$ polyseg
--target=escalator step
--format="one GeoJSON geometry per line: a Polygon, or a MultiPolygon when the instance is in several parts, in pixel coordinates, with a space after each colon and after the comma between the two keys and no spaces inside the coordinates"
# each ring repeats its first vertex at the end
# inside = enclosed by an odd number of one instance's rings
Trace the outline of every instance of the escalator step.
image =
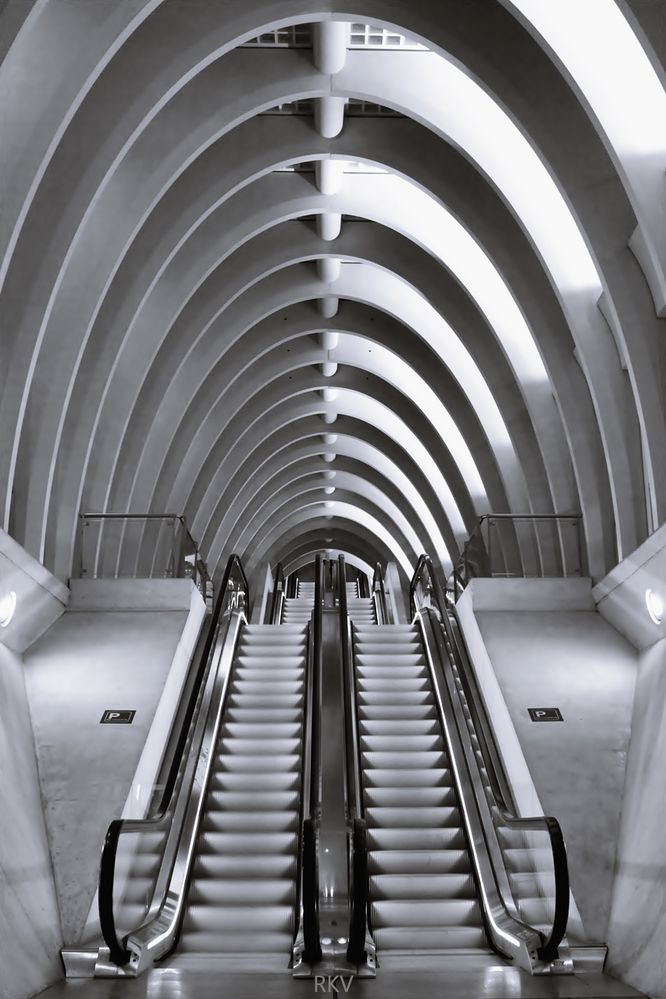
{"type": "Polygon", "coordinates": [[[458,828],[462,825],[458,807],[370,807],[366,812],[368,827],[374,829],[391,829],[395,830],[416,828],[421,830],[453,827],[458,828]]]}
{"type": "Polygon", "coordinates": [[[450,786],[425,787],[381,787],[377,788],[367,787],[364,793],[364,800],[367,808],[377,807],[402,808],[417,808],[442,806],[457,807],[457,799],[454,789],[450,786]]]}
{"type": "Polygon", "coordinates": [[[185,953],[218,954],[229,954],[243,956],[248,954],[248,940],[252,940],[252,953],[259,961],[262,954],[274,954],[285,955],[285,967],[291,950],[292,940],[292,932],[261,932],[233,931],[225,930],[222,934],[203,930],[194,932],[185,929],[180,938],[178,947],[179,951],[185,953]]]}
{"type": "Polygon", "coordinates": [[[455,898],[442,901],[420,900],[379,901],[371,903],[371,911],[372,925],[378,929],[384,927],[438,927],[451,926],[455,927],[474,926],[481,926],[482,920],[480,907],[475,899],[461,899],[455,898]]]}
{"type": "Polygon", "coordinates": [[[269,854],[279,855],[296,852],[298,838],[295,832],[204,832],[201,837],[201,851],[206,853],[269,854]]]}
{"type": "Polygon", "coordinates": [[[384,900],[459,899],[475,899],[475,884],[472,874],[458,874],[454,873],[417,875],[412,873],[406,874],[392,874],[371,875],[370,882],[370,898],[374,901],[384,900]]]}
{"type": "Polygon", "coordinates": [[[219,854],[199,854],[195,863],[194,878],[229,879],[234,878],[240,881],[241,885],[254,879],[295,878],[297,870],[297,861],[295,853],[275,855],[267,854],[258,855],[252,854],[225,853],[219,854]]]}
{"type": "Polygon", "coordinates": [[[452,778],[450,770],[446,767],[435,767],[426,769],[412,768],[386,768],[382,767],[365,770],[364,781],[366,787],[408,787],[412,788],[421,787],[430,787],[443,785],[452,786],[452,778]]]}
{"type": "Polygon", "coordinates": [[[188,906],[241,906],[245,908],[251,906],[274,906],[293,905],[296,887],[293,878],[273,879],[264,879],[212,878],[203,876],[195,878],[188,894],[188,906]]]}
{"type": "Polygon", "coordinates": [[[444,752],[444,742],[441,734],[417,734],[413,735],[400,733],[397,729],[390,735],[369,734],[361,736],[361,746],[363,751],[398,751],[407,753],[415,751],[421,752],[426,751],[444,752]]]}
{"type": "Polygon", "coordinates": [[[255,812],[276,811],[286,812],[297,811],[300,797],[297,790],[290,791],[272,790],[248,790],[227,791],[213,790],[209,792],[207,800],[207,808],[218,810],[233,810],[250,815],[255,812]]]}
{"type": "Polygon", "coordinates": [[[210,787],[213,791],[253,791],[259,793],[266,791],[270,792],[292,790],[298,790],[300,786],[300,771],[279,772],[281,771],[251,773],[242,771],[234,772],[217,770],[212,775],[210,787]]]}
{"type": "Polygon", "coordinates": [[[380,952],[393,951],[412,951],[429,952],[452,951],[470,951],[488,950],[488,944],[483,929],[479,927],[444,927],[437,929],[425,926],[404,928],[379,928],[374,933],[375,944],[380,952]]]}
{"type": "Polygon", "coordinates": [[[440,751],[401,752],[377,752],[371,751],[362,753],[362,761],[364,766],[368,768],[387,769],[415,769],[426,770],[432,767],[446,768],[448,761],[446,754],[440,751]]]}
{"type": "Polygon", "coordinates": [[[466,849],[452,849],[430,850],[379,850],[370,852],[368,856],[368,866],[370,874],[420,874],[425,875],[443,873],[459,873],[463,874],[471,872],[470,858],[466,849]]]}
{"type": "Polygon", "coordinates": [[[202,829],[206,832],[230,832],[246,830],[256,832],[279,832],[297,830],[298,826],[298,811],[252,812],[238,812],[208,808],[202,820],[202,829]]]}
{"type": "Polygon", "coordinates": [[[367,834],[369,850],[411,851],[418,850],[439,851],[453,849],[461,850],[466,848],[465,838],[462,829],[453,827],[443,827],[434,829],[377,829],[369,828],[367,834]]]}
{"type": "Polygon", "coordinates": [[[184,932],[200,931],[205,932],[231,932],[244,931],[251,934],[255,932],[291,932],[294,924],[294,905],[217,905],[204,903],[188,905],[184,925],[184,932]]]}

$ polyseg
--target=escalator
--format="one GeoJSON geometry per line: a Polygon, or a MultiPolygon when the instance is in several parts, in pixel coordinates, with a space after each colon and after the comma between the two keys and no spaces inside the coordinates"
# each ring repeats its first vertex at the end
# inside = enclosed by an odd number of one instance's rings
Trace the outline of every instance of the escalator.
{"type": "Polygon", "coordinates": [[[568,974],[574,969],[563,940],[570,902],[565,847],[556,819],[540,816],[523,818],[511,811],[496,772],[499,765],[490,725],[482,725],[449,625],[446,607],[432,574],[415,594],[415,585],[426,559],[411,582],[412,625],[373,624],[374,619],[386,620],[386,599],[376,572],[372,591],[383,598],[368,608],[352,584],[345,587],[353,695],[348,713],[355,716],[355,750],[361,775],[362,802],[355,812],[367,829],[367,883],[359,887],[366,895],[368,929],[377,952],[378,966],[410,958],[438,960],[453,954],[488,959],[495,953],[533,974],[568,974]]]}
{"type": "Polygon", "coordinates": [[[410,625],[353,628],[365,813],[368,827],[370,916],[379,957],[390,951],[488,950],[449,759],[437,716],[433,694],[418,628],[410,625]]]}
{"type": "Polygon", "coordinates": [[[98,896],[103,942],[96,946],[63,950],[68,977],[135,977],[171,953],[195,959],[214,956],[228,968],[288,969],[297,934],[313,939],[312,913],[304,903],[301,870],[304,834],[310,815],[311,786],[318,784],[311,771],[316,708],[313,686],[314,641],[309,619],[287,624],[248,625],[245,615],[249,587],[236,557],[231,558],[186,709],[179,718],[163,795],[155,814],[139,820],[116,820],[110,825],[103,849],[98,896]]]}
{"type": "Polygon", "coordinates": [[[246,626],[242,629],[232,670],[229,692],[215,755],[178,948],[180,952],[245,955],[251,942],[252,958],[272,956],[284,965],[295,933],[295,917],[305,675],[307,652],[307,625],[269,626],[246,626]]]}

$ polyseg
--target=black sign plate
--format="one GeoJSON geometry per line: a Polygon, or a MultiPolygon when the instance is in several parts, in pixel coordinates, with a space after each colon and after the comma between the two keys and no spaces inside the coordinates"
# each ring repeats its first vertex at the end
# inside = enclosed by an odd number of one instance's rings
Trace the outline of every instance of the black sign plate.
{"type": "Polygon", "coordinates": [[[536,722],[559,721],[563,721],[563,718],[559,708],[527,708],[532,721],[536,722]]]}
{"type": "Polygon", "coordinates": [[[137,710],[117,709],[107,709],[104,712],[100,720],[100,724],[132,724],[136,711],[137,710]]]}

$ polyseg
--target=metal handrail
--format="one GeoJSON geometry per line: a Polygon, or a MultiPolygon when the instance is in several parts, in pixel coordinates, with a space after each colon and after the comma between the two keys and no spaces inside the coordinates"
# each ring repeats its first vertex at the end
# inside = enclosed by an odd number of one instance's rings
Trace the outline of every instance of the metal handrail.
{"type": "Polygon", "coordinates": [[[467,669],[451,627],[446,600],[440,582],[434,572],[431,558],[421,554],[410,587],[410,606],[414,615],[421,609],[416,607],[416,583],[427,568],[445,647],[445,656],[458,673],[489,779],[495,814],[507,828],[525,831],[540,831],[548,834],[552,854],[555,883],[555,907],[551,932],[545,942],[540,931],[536,930],[542,942],[537,951],[538,958],[546,963],[557,959],[559,946],[565,934],[568,920],[570,892],[566,847],[559,822],[553,816],[521,816],[517,814],[514,803],[507,792],[508,782],[502,771],[498,752],[489,750],[493,737],[489,721],[480,714],[480,701],[474,695],[467,669]]]}
{"type": "Polygon", "coordinates": [[[285,595],[285,579],[283,566],[280,561],[276,567],[270,613],[269,619],[271,624],[281,624],[285,595]]]}
{"type": "MultiPolygon", "coordinates": [[[[233,554],[228,561],[219,597],[214,611],[197,678],[192,689],[187,709],[184,715],[162,795],[156,814],[143,819],[118,819],[111,822],[106,833],[101,857],[98,893],[98,907],[101,931],[112,962],[120,966],[127,964],[132,956],[127,944],[130,933],[119,939],[116,927],[113,898],[117,851],[121,835],[132,833],[170,832],[181,798],[193,746],[197,738],[206,687],[215,685],[209,683],[216,650],[219,646],[220,623],[224,615],[231,611],[223,645],[226,647],[234,613],[241,613],[249,598],[248,584],[240,560],[233,554]],[[231,585],[235,574],[240,578],[241,586],[236,589],[231,585]]],[[[149,918],[159,906],[161,899],[156,900],[154,895],[149,911],[149,918]]],[[[221,653],[218,659],[218,669],[222,662],[221,653]]]]}
{"type": "MultiPolygon", "coordinates": [[[[495,552],[492,542],[491,529],[499,522],[509,522],[513,524],[529,523],[535,527],[539,524],[552,522],[559,527],[567,522],[576,526],[576,561],[578,568],[574,575],[583,573],[582,517],[581,513],[535,514],[488,513],[479,518],[454,566],[447,585],[457,598],[472,578],[503,576],[512,575],[507,572],[496,572],[493,567],[495,552]],[[486,541],[483,536],[484,526],[488,528],[486,541]]],[[[564,576],[572,575],[566,568],[567,559],[563,540],[560,535],[559,550],[564,576]]],[[[547,574],[542,571],[536,575],[542,577],[547,574]]],[[[540,545],[538,532],[535,538],[540,545]]],[[[539,554],[540,563],[543,557],[539,554]]]]}
{"type": "Polygon", "coordinates": [[[353,667],[352,632],[348,609],[346,586],[346,566],[344,556],[338,555],[339,613],[342,660],[345,728],[345,751],[349,850],[350,898],[350,920],[348,938],[347,958],[351,963],[362,964],[367,948],[366,942],[369,922],[369,894],[367,844],[367,826],[364,815],[359,728],[357,705],[356,681],[353,667]]]}
{"type": "MultiPolygon", "coordinates": [[[[83,531],[91,523],[103,523],[116,521],[133,522],[151,522],[160,521],[168,525],[178,523],[183,531],[177,555],[173,538],[170,559],[173,559],[175,569],[177,563],[187,563],[192,572],[183,572],[182,578],[191,577],[205,599],[207,595],[207,587],[210,581],[206,564],[202,557],[198,543],[193,538],[184,515],[172,513],[159,514],[151,513],[111,513],[85,512],[79,514],[79,576],[82,577],[87,574],[83,564],[83,531]],[[191,550],[187,557],[183,556],[183,547],[191,550]]],[[[99,562],[102,537],[101,532],[96,543],[95,566],[99,562]]],[[[154,578],[154,561],[157,555],[157,549],[154,549],[152,567],[148,578],[154,578]]],[[[116,570],[120,559],[120,547],[116,559],[116,570]]],[[[177,570],[174,575],[180,576],[177,570]]],[[[94,572],[93,579],[98,575],[94,572]]]]}

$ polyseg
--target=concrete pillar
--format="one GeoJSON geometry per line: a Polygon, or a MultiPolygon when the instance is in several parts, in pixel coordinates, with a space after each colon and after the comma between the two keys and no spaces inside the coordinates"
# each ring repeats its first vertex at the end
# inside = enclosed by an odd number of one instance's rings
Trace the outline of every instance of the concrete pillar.
{"type": "Polygon", "coordinates": [[[317,216],[316,225],[318,235],[324,240],[329,241],[333,241],[340,235],[342,218],[339,213],[328,212],[317,216]]]}
{"type": "Polygon", "coordinates": [[[318,275],[323,282],[330,283],[335,281],[339,278],[341,270],[341,259],[333,257],[323,257],[316,260],[318,275]]]}
{"type": "Polygon", "coordinates": [[[328,351],[336,348],[339,341],[339,334],[334,331],[327,330],[325,331],[320,331],[317,335],[318,341],[322,348],[328,351]]]}
{"type": "Polygon", "coordinates": [[[337,314],[339,303],[337,296],[331,295],[325,295],[317,300],[319,310],[322,316],[327,319],[331,319],[337,314]]]}
{"type": "Polygon", "coordinates": [[[349,32],[349,27],[347,23],[342,21],[321,21],[313,24],[313,59],[315,66],[320,72],[330,75],[340,72],[344,67],[346,61],[349,32]]]}
{"type": "Polygon", "coordinates": [[[316,129],[323,138],[335,138],[342,132],[346,102],[345,98],[327,96],[315,100],[314,116],[316,129]]]}

